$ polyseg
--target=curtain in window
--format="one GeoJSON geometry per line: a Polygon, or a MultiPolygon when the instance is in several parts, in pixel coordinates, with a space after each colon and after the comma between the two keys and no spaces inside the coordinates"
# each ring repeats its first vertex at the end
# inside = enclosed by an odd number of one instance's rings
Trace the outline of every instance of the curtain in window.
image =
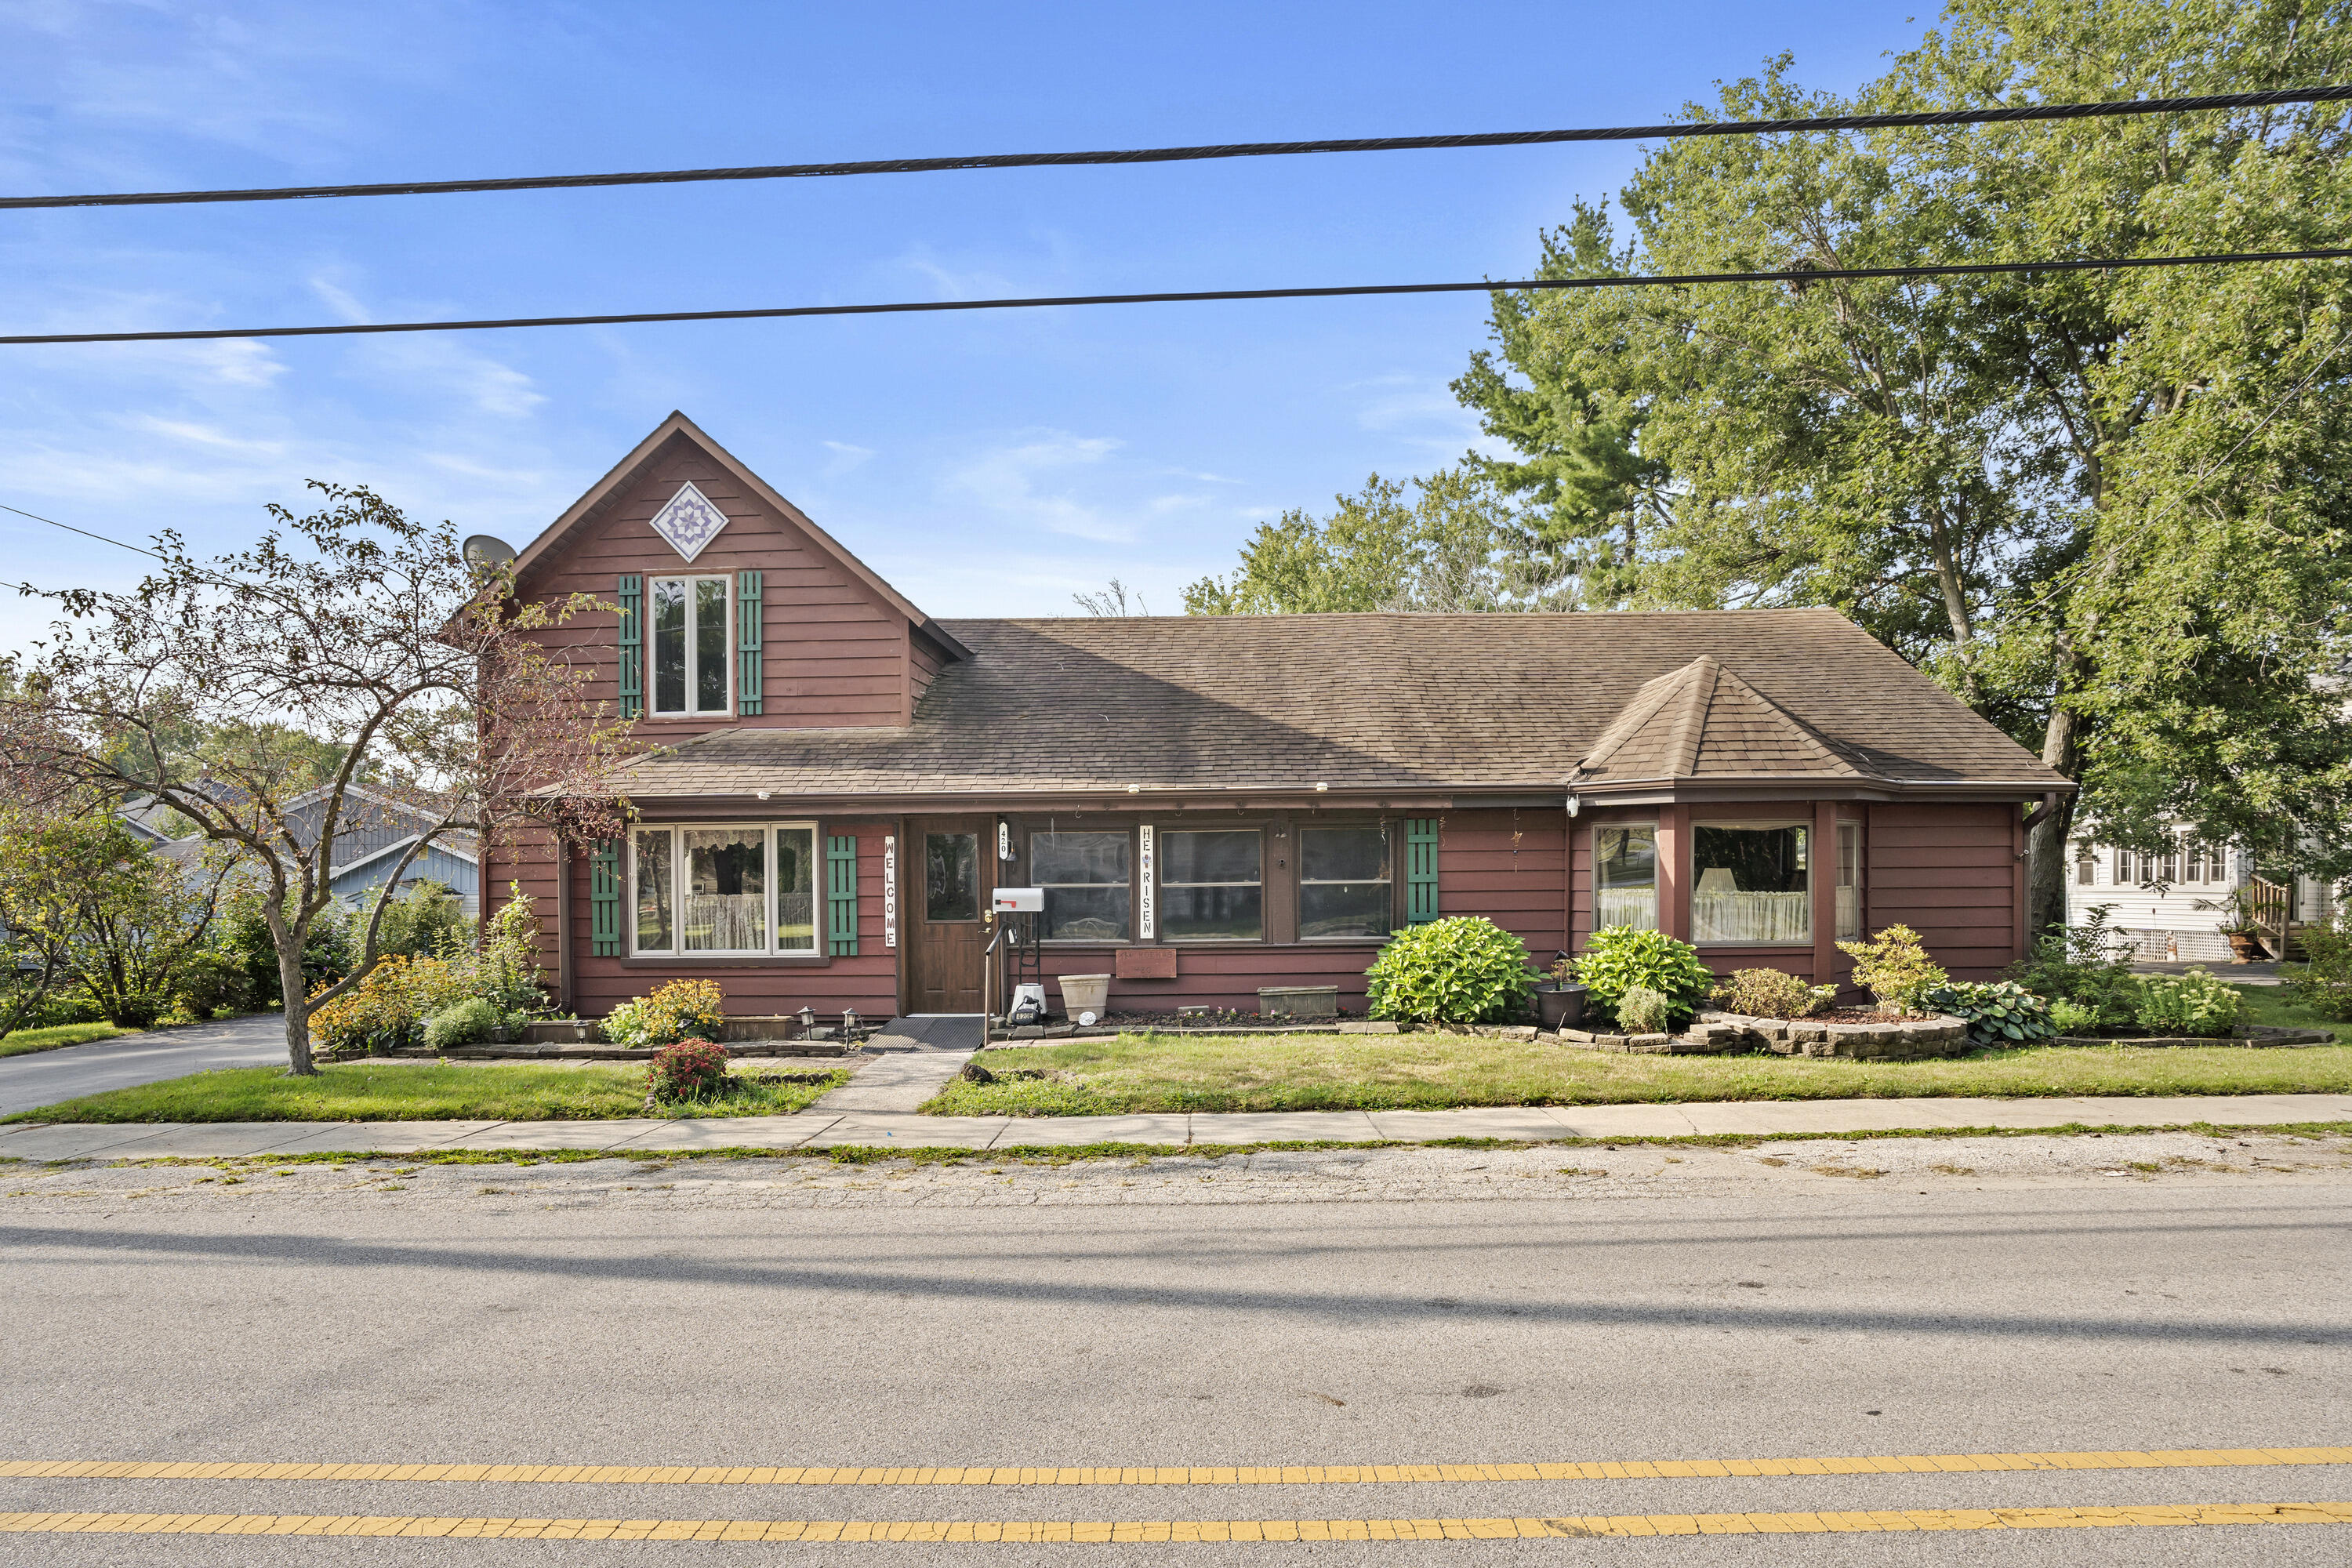
{"type": "Polygon", "coordinates": [[[1802,827],[1736,827],[1700,826],[1694,831],[1694,889],[1692,897],[1692,936],[1694,942],[1810,942],[1811,939],[1808,830],[1802,827]]]}
{"type": "Polygon", "coordinates": [[[1594,832],[1596,927],[1600,928],[1624,927],[1646,930],[1658,930],[1655,831],[1652,826],[1632,827],[1600,827],[1594,832]]]}
{"type": "Polygon", "coordinates": [[[767,945],[765,831],[756,829],[686,829],[681,832],[685,892],[680,918],[686,952],[766,951],[767,945]]]}
{"type": "MultiPolygon", "coordinates": [[[[816,944],[815,853],[814,828],[780,828],[775,830],[777,897],[777,947],[788,951],[814,951],[816,944]]],[[[855,889],[853,861],[852,900],[855,889]]]]}

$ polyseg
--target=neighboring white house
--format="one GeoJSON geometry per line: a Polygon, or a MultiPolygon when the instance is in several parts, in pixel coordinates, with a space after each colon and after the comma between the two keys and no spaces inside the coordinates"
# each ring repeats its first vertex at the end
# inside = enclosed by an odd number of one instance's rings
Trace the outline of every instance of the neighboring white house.
{"type": "MultiPolygon", "coordinates": [[[[2253,869],[2242,851],[2205,846],[2184,835],[2169,856],[2151,857],[2080,838],[2074,843],[2067,880],[2068,924],[2084,924],[2094,908],[2109,906],[2108,921],[2136,942],[2137,957],[2147,960],[2227,961],[2232,955],[2218,928],[2226,912],[2218,906],[2252,879],[2253,869]]],[[[2310,877],[2294,878],[2286,919],[2298,924],[2332,918],[2342,900],[2341,891],[2310,877]]]]}

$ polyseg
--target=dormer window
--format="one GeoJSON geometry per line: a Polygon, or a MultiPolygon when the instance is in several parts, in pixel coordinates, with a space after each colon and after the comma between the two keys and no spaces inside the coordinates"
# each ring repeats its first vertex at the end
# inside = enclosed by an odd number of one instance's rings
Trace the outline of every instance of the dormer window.
{"type": "Polygon", "coordinates": [[[652,710],[656,716],[722,716],[730,712],[730,580],[727,576],[656,577],[650,580],[652,710]]]}

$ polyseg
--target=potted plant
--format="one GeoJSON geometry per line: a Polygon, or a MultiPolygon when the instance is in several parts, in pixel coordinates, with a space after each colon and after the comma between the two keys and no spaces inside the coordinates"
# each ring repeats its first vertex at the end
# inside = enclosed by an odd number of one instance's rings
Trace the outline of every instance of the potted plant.
{"type": "Polygon", "coordinates": [[[2253,919],[2252,890],[2247,887],[2240,887],[2220,900],[2199,900],[2199,907],[2218,911],[2221,916],[2215,928],[2228,942],[2235,963],[2245,963],[2264,959],[2269,955],[2262,943],[2263,930],[2253,919]]]}
{"type": "Polygon", "coordinates": [[[1540,1027],[1549,1033],[1581,1026],[1588,986],[1574,983],[1574,961],[1565,950],[1559,952],[1548,972],[1549,978],[1534,986],[1534,994],[1540,1027]]]}

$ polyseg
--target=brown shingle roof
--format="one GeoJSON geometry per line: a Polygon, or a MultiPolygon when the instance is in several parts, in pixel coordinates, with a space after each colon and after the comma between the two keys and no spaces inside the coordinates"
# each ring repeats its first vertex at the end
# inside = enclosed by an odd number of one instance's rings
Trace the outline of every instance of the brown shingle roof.
{"type": "Polygon", "coordinates": [[[940,671],[907,729],[718,731],[632,766],[622,784],[631,795],[1021,795],[1180,790],[1556,790],[1582,761],[1601,779],[1775,777],[2064,787],[2065,781],[1843,616],[1824,609],[1768,611],[1474,616],[1379,615],[949,621],[944,626],[976,656],[940,671]]]}

